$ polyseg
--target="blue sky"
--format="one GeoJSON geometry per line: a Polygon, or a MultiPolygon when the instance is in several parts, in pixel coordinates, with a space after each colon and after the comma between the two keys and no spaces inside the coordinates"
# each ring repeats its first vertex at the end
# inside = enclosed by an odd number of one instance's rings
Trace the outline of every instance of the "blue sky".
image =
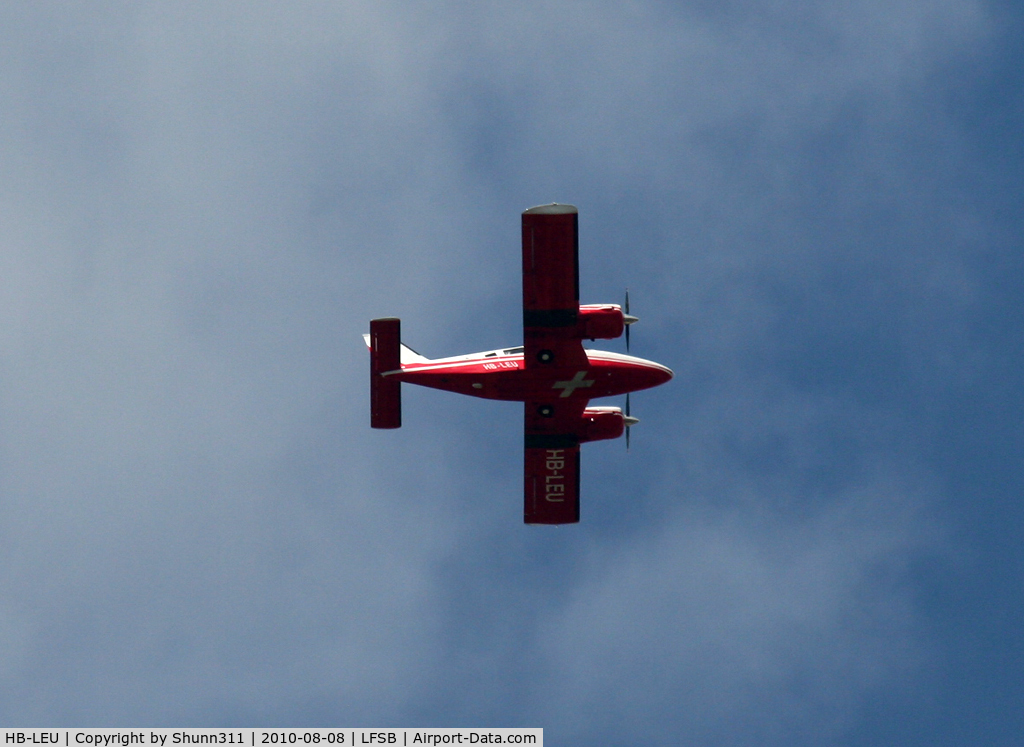
{"type": "Polygon", "coordinates": [[[6,6],[0,13],[0,711],[0,723],[23,726],[543,726],[549,744],[1017,745],[1024,730],[1022,431],[1022,62],[1020,9],[1010,3],[851,0],[839,3],[207,3],[109,3],[6,6]],[[614,441],[584,449],[582,524],[552,531],[521,525],[521,408],[406,386],[401,431],[368,429],[368,359],[360,338],[372,316],[400,315],[407,343],[434,358],[520,342],[519,212],[553,200],[580,207],[582,301],[618,303],[627,284],[638,316],[632,351],[674,368],[672,383],[634,397],[633,451],[614,441]]]}

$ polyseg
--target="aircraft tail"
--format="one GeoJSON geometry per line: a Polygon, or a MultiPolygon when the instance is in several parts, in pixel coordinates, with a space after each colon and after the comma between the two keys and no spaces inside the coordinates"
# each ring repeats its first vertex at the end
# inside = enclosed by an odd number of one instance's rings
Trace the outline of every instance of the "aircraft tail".
{"type": "MultiPolygon", "coordinates": [[[[403,343],[400,343],[400,352],[399,361],[403,365],[410,363],[428,363],[432,360],[415,351],[403,343]]],[[[371,339],[371,334],[363,334],[364,342],[372,352],[371,339]]]]}
{"type": "Polygon", "coordinates": [[[390,372],[401,370],[402,356],[400,337],[400,320],[396,317],[370,320],[370,334],[366,336],[371,356],[371,380],[370,384],[371,404],[371,428],[399,428],[401,424],[401,382],[385,375],[390,372]]]}

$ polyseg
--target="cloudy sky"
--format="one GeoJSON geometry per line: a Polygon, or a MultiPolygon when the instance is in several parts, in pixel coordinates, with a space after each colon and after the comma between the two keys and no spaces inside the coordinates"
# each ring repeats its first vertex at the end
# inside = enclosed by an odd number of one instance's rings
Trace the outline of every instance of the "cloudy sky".
{"type": "Polygon", "coordinates": [[[5,4],[0,10],[0,723],[22,726],[543,726],[549,744],[626,745],[1020,745],[1024,728],[1024,510],[1023,501],[1024,246],[1024,15],[1017,4],[992,0],[405,3],[374,2],[5,4]],[[520,343],[519,212],[553,200],[580,207],[582,301],[618,302],[628,284],[636,314],[632,351],[674,368],[674,382],[634,397],[633,449],[608,441],[584,449],[582,524],[556,530],[522,526],[521,407],[406,386],[401,431],[368,429],[368,358],[360,337],[372,316],[401,316],[406,343],[432,358],[520,343]]]}

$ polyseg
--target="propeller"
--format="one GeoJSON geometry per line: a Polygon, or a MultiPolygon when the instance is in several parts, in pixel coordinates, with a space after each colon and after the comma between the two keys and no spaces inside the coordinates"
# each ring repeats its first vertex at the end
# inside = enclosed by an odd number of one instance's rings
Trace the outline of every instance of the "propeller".
{"type": "Polygon", "coordinates": [[[640,320],[638,319],[640,318],[630,315],[629,295],[628,286],[625,295],[625,299],[623,319],[625,325],[625,339],[627,352],[629,351],[630,343],[630,326],[640,320]]]}
{"type": "MultiPolygon", "coordinates": [[[[623,310],[623,319],[625,326],[625,333],[626,349],[628,354],[630,346],[630,326],[640,320],[630,314],[629,292],[627,286],[625,294],[625,300],[623,310]]],[[[627,391],[624,419],[626,442],[626,447],[628,452],[630,445],[630,427],[640,422],[638,418],[632,417],[630,413],[630,395],[627,391]]]]}
{"type": "Polygon", "coordinates": [[[623,420],[625,425],[626,447],[628,452],[630,444],[630,430],[631,426],[638,424],[640,420],[630,415],[630,395],[627,391],[625,411],[623,420]]]}

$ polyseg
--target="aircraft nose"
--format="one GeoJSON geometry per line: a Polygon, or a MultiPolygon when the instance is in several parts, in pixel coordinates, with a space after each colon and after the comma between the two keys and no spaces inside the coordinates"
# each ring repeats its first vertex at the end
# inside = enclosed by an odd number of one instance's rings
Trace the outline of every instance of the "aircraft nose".
{"type": "Polygon", "coordinates": [[[674,374],[671,370],[666,367],[659,364],[652,363],[647,368],[645,379],[645,388],[655,387],[665,383],[673,378],[674,374]]]}

